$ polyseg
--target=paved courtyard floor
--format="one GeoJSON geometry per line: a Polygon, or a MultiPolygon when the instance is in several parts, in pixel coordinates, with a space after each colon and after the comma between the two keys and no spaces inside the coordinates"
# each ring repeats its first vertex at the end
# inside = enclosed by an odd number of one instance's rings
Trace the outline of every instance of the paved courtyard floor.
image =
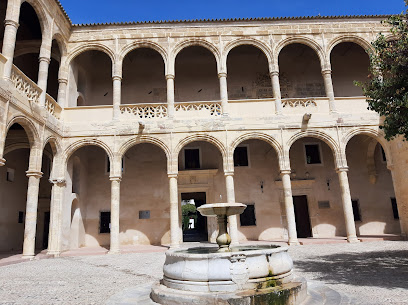
{"type": "MultiPolygon", "coordinates": [[[[68,256],[55,259],[42,259],[7,265],[0,267],[0,305],[23,304],[103,304],[113,295],[133,286],[143,285],[157,281],[162,277],[162,268],[164,261],[164,252],[128,253],[117,255],[102,255],[68,256]]],[[[334,244],[314,244],[291,247],[289,251],[294,261],[296,273],[306,279],[320,282],[332,288],[353,298],[355,304],[408,304],[408,242],[400,241],[384,241],[353,244],[340,243],[334,244]]]]}

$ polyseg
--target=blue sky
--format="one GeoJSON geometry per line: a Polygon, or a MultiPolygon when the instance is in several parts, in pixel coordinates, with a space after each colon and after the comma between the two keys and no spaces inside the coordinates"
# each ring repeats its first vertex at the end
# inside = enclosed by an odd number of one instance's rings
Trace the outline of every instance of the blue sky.
{"type": "Polygon", "coordinates": [[[400,13],[405,9],[403,0],[277,0],[203,0],[199,1],[195,0],[60,0],[71,19],[75,23],[119,22],[124,21],[144,21],[198,19],[269,17],[329,15],[357,15],[390,14],[400,13]]]}

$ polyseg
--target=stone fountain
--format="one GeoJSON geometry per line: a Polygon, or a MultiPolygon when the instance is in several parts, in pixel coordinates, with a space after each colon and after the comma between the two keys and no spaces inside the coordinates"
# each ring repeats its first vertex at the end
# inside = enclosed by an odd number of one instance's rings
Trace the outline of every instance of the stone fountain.
{"type": "Polygon", "coordinates": [[[166,260],[163,269],[164,273],[163,280],[152,287],[151,300],[164,305],[201,304],[231,304],[235,305],[242,304],[299,304],[307,297],[306,280],[294,278],[292,260],[287,252],[287,247],[275,245],[237,246],[230,247],[231,239],[227,231],[227,222],[228,216],[240,214],[245,210],[246,205],[239,203],[217,203],[203,205],[197,209],[203,216],[212,217],[217,217],[219,229],[217,240],[218,247],[205,247],[182,249],[171,249],[166,252],[166,260]]]}

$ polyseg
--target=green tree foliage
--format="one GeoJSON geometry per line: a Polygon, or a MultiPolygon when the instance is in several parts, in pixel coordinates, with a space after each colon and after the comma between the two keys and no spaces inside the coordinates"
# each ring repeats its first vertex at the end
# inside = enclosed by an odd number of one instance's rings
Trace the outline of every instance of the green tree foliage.
{"type": "MultiPolygon", "coordinates": [[[[382,33],[378,37],[372,44],[374,51],[370,56],[371,65],[369,79],[367,83],[360,84],[363,88],[364,93],[367,98],[369,106],[368,108],[375,111],[385,118],[381,127],[384,131],[386,140],[390,140],[399,135],[403,135],[408,140],[408,22],[408,11],[399,15],[393,15],[383,22],[390,27],[392,38],[387,38],[382,33]]],[[[404,0],[407,7],[408,5],[408,0],[404,0]]]]}
{"type": "Polygon", "coordinates": [[[189,219],[194,219],[196,223],[197,217],[197,213],[196,206],[192,204],[184,204],[186,205],[182,205],[182,220],[183,230],[184,230],[188,229],[189,219]]]}

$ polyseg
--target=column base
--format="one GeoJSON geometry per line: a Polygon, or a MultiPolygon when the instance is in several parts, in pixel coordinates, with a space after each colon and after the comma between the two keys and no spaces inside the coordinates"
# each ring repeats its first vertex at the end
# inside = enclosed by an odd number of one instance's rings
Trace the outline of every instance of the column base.
{"type": "Polygon", "coordinates": [[[293,246],[297,246],[301,245],[299,241],[297,240],[289,240],[288,243],[288,245],[293,246]]]}
{"type": "Polygon", "coordinates": [[[48,252],[47,250],[47,255],[53,256],[56,257],[60,257],[61,251],[49,250],[48,252]]]}
{"type": "Polygon", "coordinates": [[[348,244],[349,243],[358,243],[361,241],[356,237],[347,237],[348,244]]]}
{"type": "Polygon", "coordinates": [[[112,249],[110,250],[109,250],[107,254],[113,255],[116,254],[120,254],[121,252],[121,250],[119,249],[112,249]]]}
{"type": "Polygon", "coordinates": [[[22,259],[31,260],[33,260],[35,257],[35,255],[24,255],[23,253],[22,259]]]}

